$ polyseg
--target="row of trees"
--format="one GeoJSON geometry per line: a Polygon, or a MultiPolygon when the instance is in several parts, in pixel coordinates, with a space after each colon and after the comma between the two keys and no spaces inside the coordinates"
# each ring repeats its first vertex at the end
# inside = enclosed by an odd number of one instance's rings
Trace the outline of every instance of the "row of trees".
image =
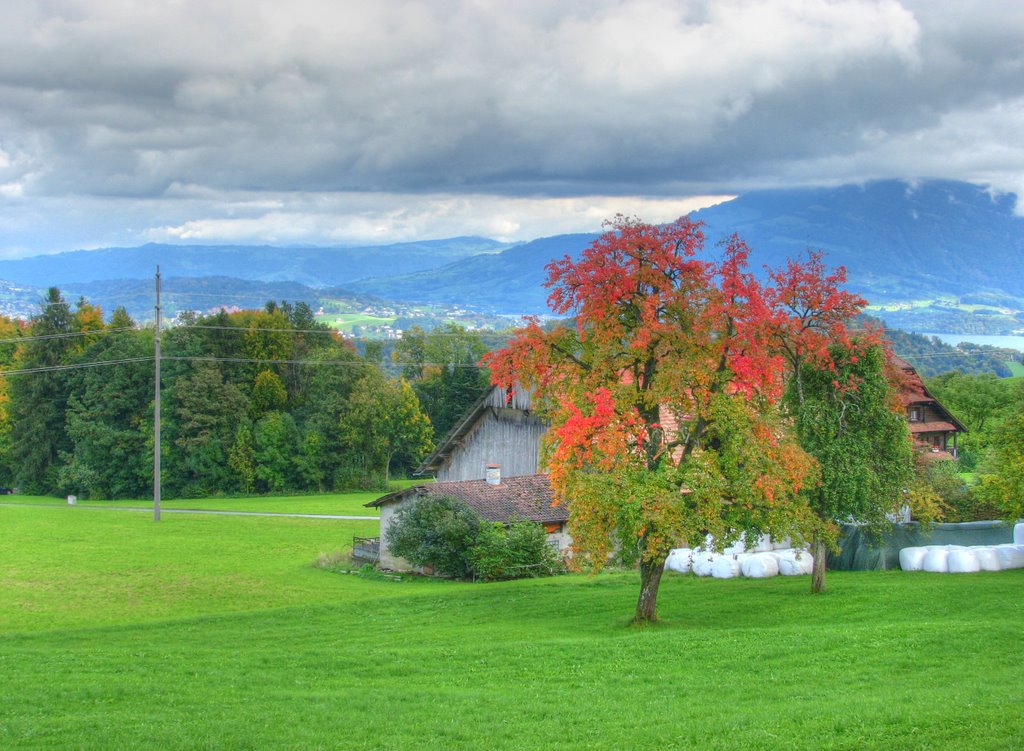
{"type": "Polygon", "coordinates": [[[950,372],[929,380],[928,387],[966,426],[969,432],[959,437],[959,459],[957,469],[974,473],[976,482],[968,484],[949,467],[937,466],[928,468],[948,510],[947,517],[955,522],[1002,516],[1016,518],[1024,516],[1024,379],[1002,379],[990,374],[969,374],[950,372]]]}
{"type": "Polygon", "coordinates": [[[770,273],[768,283],[761,285],[747,269],[748,247],[737,237],[729,238],[717,260],[705,256],[702,227],[686,218],[660,227],[621,217],[577,259],[567,257],[549,265],[550,305],[557,314],[574,316],[575,326],[544,327],[532,320],[506,347],[488,359],[497,384],[527,386],[551,421],[550,450],[552,483],[559,498],[571,503],[570,524],[578,563],[598,570],[616,550],[640,562],[641,588],[634,618],[639,622],[655,621],[657,593],[666,556],[673,545],[701,542],[709,532],[723,546],[745,533],[814,541],[816,591],[824,587],[824,547],[836,539],[836,518],[878,519],[898,505],[911,475],[911,442],[878,335],[850,327],[866,301],[843,290],[844,272],[828,273],[819,254],[770,273]]]}
{"type": "MultiPolygon", "coordinates": [[[[316,320],[307,304],[270,303],[262,310],[189,317],[162,335],[162,456],[164,493],[169,497],[241,492],[313,491],[382,486],[393,472],[409,472],[432,447],[435,435],[430,412],[445,421],[450,407],[444,396],[454,378],[461,386],[486,379],[477,367],[446,363],[446,353],[430,352],[434,364],[404,378],[395,377],[316,320]],[[425,410],[416,392],[439,395],[425,410]]],[[[146,498],[152,491],[154,372],[154,329],[140,327],[120,308],[105,324],[102,312],[83,299],[73,308],[52,288],[38,315],[26,323],[0,319],[0,361],[11,374],[0,380],[0,481],[30,494],[73,493],[95,498],[146,498]]],[[[450,337],[432,336],[437,341],[460,338],[465,332],[450,330],[450,337]]]]}

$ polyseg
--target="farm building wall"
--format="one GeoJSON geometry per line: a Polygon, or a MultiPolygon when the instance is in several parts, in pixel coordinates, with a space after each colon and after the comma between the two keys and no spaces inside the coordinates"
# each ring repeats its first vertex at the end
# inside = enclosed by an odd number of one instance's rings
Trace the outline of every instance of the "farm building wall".
{"type": "Polygon", "coordinates": [[[437,472],[437,481],[452,481],[485,479],[487,464],[501,465],[501,476],[508,477],[537,474],[540,470],[540,453],[541,439],[549,427],[529,407],[528,396],[520,396],[517,391],[510,403],[506,404],[504,392],[495,388],[488,399],[487,405],[474,425],[451,452],[446,462],[437,472]]]}

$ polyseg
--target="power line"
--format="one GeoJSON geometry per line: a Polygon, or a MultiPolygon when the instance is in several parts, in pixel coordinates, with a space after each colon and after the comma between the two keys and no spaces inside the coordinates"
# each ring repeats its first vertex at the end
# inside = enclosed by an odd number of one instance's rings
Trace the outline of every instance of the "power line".
{"type": "Polygon", "coordinates": [[[61,365],[36,367],[13,370],[0,370],[0,376],[16,375],[47,372],[72,370],[86,368],[93,368],[108,365],[125,364],[139,362],[152,362],[154,358],[150,356],[128,358],[61,365]]]}
{"type": "Polygon", "coordinates": [[[52,334],[29,336],[5,339],[0,339],[0,345],[7,344],[15,344],[23,342],[69,338],[118,333],[128,331],[142,331],[131,327],[120,327],[118,328],[108,328],[76,332],[69,332],[52,334]]]}

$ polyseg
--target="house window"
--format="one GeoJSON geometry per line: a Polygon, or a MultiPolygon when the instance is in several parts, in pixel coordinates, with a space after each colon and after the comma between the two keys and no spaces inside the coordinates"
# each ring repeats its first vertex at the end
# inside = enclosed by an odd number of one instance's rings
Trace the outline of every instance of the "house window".
{"type": "Polygon", "coordinates": [[[923,411],[922,407],[917,406],[913,406],[909,408],[908,419],[911,422],[919,422],[923,420],[923,411]]]}

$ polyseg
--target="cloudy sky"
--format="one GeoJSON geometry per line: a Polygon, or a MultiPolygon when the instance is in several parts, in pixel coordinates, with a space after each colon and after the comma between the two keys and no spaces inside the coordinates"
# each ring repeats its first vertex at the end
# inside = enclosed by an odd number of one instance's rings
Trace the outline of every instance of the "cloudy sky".
{"type": "Polygon", "coordinates": [[[1014,0],[291,0],[22,0],[6,4],[0,34],[0,257],[146,242],[245,242],[330,244],[480,234],[509,240],[599,228],[601,220],[621,211],[660,221],[750,188],[852,182],[884,177],[962,179],[1024,194],[1024,3],[1014,0]]]}

